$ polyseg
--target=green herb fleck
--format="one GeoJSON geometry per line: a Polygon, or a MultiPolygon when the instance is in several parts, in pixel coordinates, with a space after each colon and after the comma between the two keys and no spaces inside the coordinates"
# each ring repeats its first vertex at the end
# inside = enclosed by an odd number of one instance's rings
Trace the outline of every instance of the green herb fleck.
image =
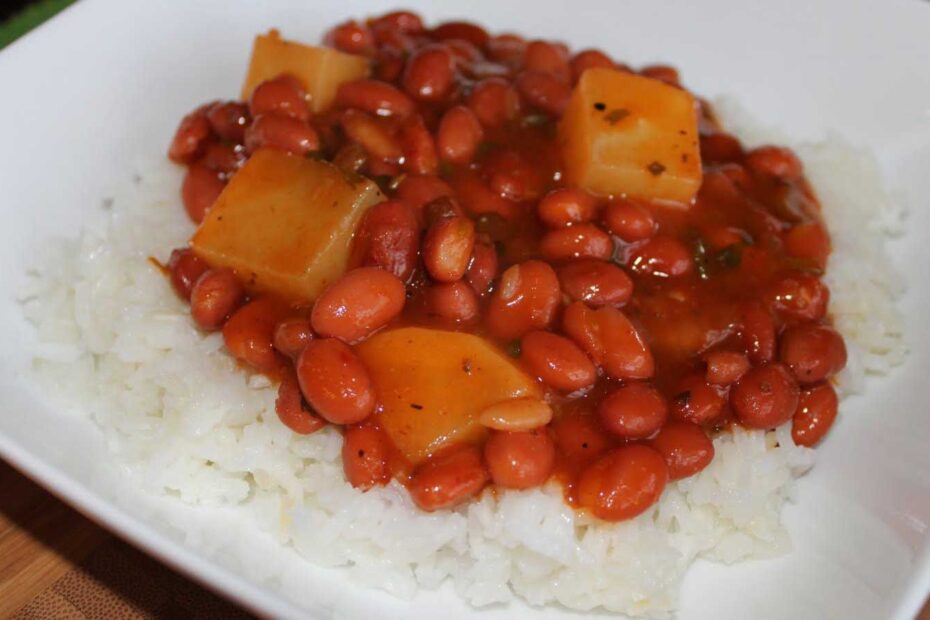
{"type": "Polygon", "coordinates": [[[594,108],[599,111],[604,111],[606,108],[606,104],[602,102],[597,102],[594,104],[594,108]]]}
{"type": "Polygon", "coordinates": [[[516,339],[507,344],[507,352],[511,357],[518,358],[521,354],[522,349],[520,340],[516,339]]]}
{"type": "Polygon", "coordinates": [[[726,267],[731,268],[736,268],[740,266],[741,262],[741,258],[742,248],[741,244],[736,243],[728,246],[721,250],[716,257],[717,261],[726,267]]]}
{"type": "Polygon", "coordinates": [[[485,140],[480,142],[476,150],[476,157],[480,158],[486,155],[493,150],[501,146],[497,143],[492,141],[485,140]]]}

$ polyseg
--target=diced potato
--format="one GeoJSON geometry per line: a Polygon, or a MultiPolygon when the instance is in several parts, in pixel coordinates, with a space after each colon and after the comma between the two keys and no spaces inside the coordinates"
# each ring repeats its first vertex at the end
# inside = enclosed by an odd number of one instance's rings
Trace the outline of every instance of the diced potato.
{"type": "Polygon", "coordinates": [[[481,337],[470,334],[423,328],[409,327],[379,333],[356,347],[357,352],[368,368],[383,407],[378,416],[380,424],[403,455],[415,465],[429,455],[446,446],[480,441],[487,431],[479,422],[479,414],[488,406],[510,398],[541,395],[539,385],[509,358],[481,337]]]}
{"type": "Polygon", "coordinates": [[[252,291],[275,293],[293,301],[312,301],[327,284],[339,277],[345,270],[356,225],[367,208],[383,200],[383,196],[374,183],[360,176],[349,176],[329,163],[291,155],[279,150],[263,149],[254,153],[245,165],[237,172],[217,199],[191,240],[194,252],[212,266],[232,267],[252,291]]]}
{"type": "Polygon", "coordinates": [[[262,82],[284,73],[291,74],[300,80],[311,98],[310,106],[314,113],[324,111],[331,105],[338,87],[344,83],[366,77],[370,69],[368,58],[352,55],[330,48],[309,46],[281,39],[277,30],[271,30],[268,34],[256,36],[247,77],[242,89],[242,100],[247,100],[256,86],[262,82]]]}
{"type": "Polygon", "coordinates": [[[657,80],[611,69],[588,69],[580,78],[559,126],[559,138],[565,162],[567,182],[597,193],[664,201],[686,205],[692,201],[702,181],[695,100],[689,93],[657,80]]]}

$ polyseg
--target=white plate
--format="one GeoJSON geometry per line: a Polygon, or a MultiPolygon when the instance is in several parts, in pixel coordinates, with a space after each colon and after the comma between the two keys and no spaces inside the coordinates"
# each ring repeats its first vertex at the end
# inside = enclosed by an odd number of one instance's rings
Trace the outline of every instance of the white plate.
{"type": "MultiPolygon", "coordinates": [[[[930,411],[926,395],[926,373],[930,365],[930,338],[925,317],[930,301],[926,270],[930,255],[925,233],[930,223],[930,4],[917,1],[852,2],[848,0],[812,2],[647,0],[622,2],[608,0],[545,2],[423,0],[414,3],[429,20],[469,17],[494,29],[562,39],[577,47],[598,46],[629,62],[667,61],[680,67],[687,84],[705,96],[733,93],[759,119],[779,126],[794,139],[818,138],[830,129],[876,150],[889,185],[911,207],[910,234],[892,247],[895,261],[911,287],[902,303],[912,355],[888,380],[869,382],[867,396],[845,401],[840,422],[820,451],[818,465],[800,484],[800,500],[785,513],[797,549],[785,558],[730,567],[699,564],[685,580],[681,618],[908,618],[915,614],[930,587],[930,449],[930,411]]],[[[446,589],[406,603],[347,583],[338,572],[305,567],[291,583],[271,585],[247,581],[232,568],[234,560],[198,554],[180,544],[178,532],[153,521],[140,507],[118,505],[102,473],[112,466],[95,430],[84,420],[53,409],[24,373],[32,338],[13,297],[36,246],[53,233],[75,234],[80,223],[94,216],[104,195],[134,172],[128,162],[160,156],[180,116],[203,100],[237,95],[254,33],[278,25],[288,37],[315,42],[327,26],[349,17],[385,11],[383,4],[371,1],[253,3],[224,0],[161,2],[85,0],[0,54],[0,291],[0,402],[0,454],[82,511],[154,554],[261,613],[277,616],[416,618],[421,617],[527,617],[523,606],[472,612],[446,589]],[[281,593],[298,589],[316,605],[301,609],[287,602],[281,593]]],[[[539,617],[559,615],[547,609],[539,617]]]]}

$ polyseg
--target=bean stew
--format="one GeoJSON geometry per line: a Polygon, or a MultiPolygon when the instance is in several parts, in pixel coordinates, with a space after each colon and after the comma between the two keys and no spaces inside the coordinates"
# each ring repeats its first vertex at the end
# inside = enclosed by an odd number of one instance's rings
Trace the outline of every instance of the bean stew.
{"type": "Polygon", "coordinates": [[[333,424],[344,434],[343,461],[347,481],[362,491],[397,479],[423,511],[451,509],[487,488],[524,489],[557,482],[571,506],[610,522],[632,518],[654,505],[669,482],[695,475],[714,461],[713,437],[740,427],[768,430],[790,422],[797,445],[815,446],[838,416],[833,379],[847,362],[843,337],[830,325],[828,288],[823,280],[831,242],[801,162],[789,149],[772,145],[748,149],[721,125],[708,103],[687,91],[673,67],[655,65],[634,69],[600,50],[570,51],[563,43],[490,33],[474,23],[450,22],[429,27],[414,13],[400,11],[332,27],[322,48],[285,41],[275,31],[257,37],[242,100],[207,102],[181,119],[167,155],[187,169],[180,193],[188,217],[199,226],[189,247],[174,249],[165,269],[200,330],[221,330],[227,349],[243,366],[279,382],[276,414],[294,433],[309,434],[333,424]]]}

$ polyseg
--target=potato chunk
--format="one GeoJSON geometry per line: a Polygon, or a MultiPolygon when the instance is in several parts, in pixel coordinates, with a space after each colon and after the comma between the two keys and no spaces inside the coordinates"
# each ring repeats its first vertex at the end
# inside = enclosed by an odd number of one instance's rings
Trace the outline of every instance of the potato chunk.
{"type": "Polygon", "coordinates": [[[281,39],[277,30],[271,30],[268,34],[256,36],[248,72],[242,91],[242,99],[247,100],[259,83],[285,73],[291,74],[300,80],[311,98],[310,107],[315,114],[324,111],[331,105],[338,87],[343,83],[366,77],[370,69],[368,59],[329,48],[309,46],[281,39]]]}
{"type": "Polygon", "coordinates": [[[586,71],[579,80],[559,126],[559,138],[565,162],[567,182],[597,193],[689,204],[700,186],[702,177],[698,138],[696,105],[693,97],[685,91],[656,80],[612,69],[599,68],[586,71]]]}
{"type": "Polygon", "coordinates": [[[379,333],[357,346],[356,351],[368,368],[383,407],[377,419],[403,455],[415,465],[429,455],[446,446],[480,441],[487,431],[479,422],[479,415],[486,407],[506,399],[524,396],[541,396],[539,385],[518,367],[515,362],[479,336],[433,329],[410,327],[379,333]]]}
{"type": "Polygon", "coordinates": [[[263,149],[256,152],[235,175],[217,199],[191,240],[194,252],[212,266],[232,267],[251,291],[274,293],[297,302],[312,301],[325,286],[340,276],[345,270],[356,225],[367,208],[383,200],[383,196],[374,183],[360,176],[348,176],[330,163],[290,155],[278,150],[263,149]]]}

